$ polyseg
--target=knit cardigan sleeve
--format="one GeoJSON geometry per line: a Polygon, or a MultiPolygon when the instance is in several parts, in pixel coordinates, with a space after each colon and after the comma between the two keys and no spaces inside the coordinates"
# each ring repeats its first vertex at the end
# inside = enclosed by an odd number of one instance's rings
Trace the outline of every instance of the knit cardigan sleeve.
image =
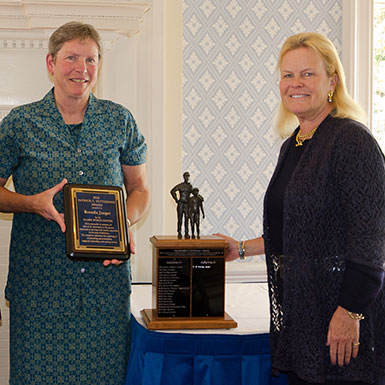
{"type": "Polygon", "coordinates": [[[360,264],[376,270],[385,270],[385,167],[384,156],[378,144],[365,127],[351,120],[349,125],[343,125],[338,132],[336,143],[335,160],[333,164],[335,179],[335,185],[339,192],[340,203],[345,217],[346,229],[346,243],[345,256],[346,260],[360,264]]]}

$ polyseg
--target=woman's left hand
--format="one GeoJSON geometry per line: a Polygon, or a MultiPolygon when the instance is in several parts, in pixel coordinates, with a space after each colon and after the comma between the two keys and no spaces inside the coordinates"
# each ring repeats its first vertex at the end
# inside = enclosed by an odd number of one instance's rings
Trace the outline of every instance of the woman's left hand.
{"type": "MultiPolygon", "coordinates": [[[[115,259],[111,259],[113,260],[104,260],[103,263],[104,266],[115,265],[119,265],[123,263],[123,261],[115,259]]],[[[130,246],[130,250],[131,254],[135,254],[135,246],[132,235],[131,231],[129,231],[130,246]]]]}
{"type": "Polygon", "coordinates": [[[349,364],[352,358],[356,358],[358,354],[359,346],[360,325],[358,320],[351,318],[346,309],[338,306],[332,317],[331,322],[330,320],[326,346],[329,346],[330,356],[330,360],[333,365],[337,364],[341,367],[349,364]]]}

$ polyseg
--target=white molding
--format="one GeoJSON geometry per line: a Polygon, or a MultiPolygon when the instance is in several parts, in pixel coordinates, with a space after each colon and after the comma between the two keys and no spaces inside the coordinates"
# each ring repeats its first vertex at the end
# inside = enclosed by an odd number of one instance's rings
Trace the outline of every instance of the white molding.
{"type": "Polygon", "coordinates": [[[46,38],[42,39],[33,39],[27,38],[23,39],[7,38],[2,38],[0,33],[0,51],[7,50],[15,50],[32,51],[30,50],[37,51],[35,50],[47,52],[48,50],[48,41],[46,38]]]}
{"type": "MultiPolygon", "coordinates": [[[[47,34],[42,31],[38,38],[36,33],[35,35],[36,37],[31,36],[31,30],[18,31],[17,36],[13,36],[9,31],[0,31],[0,51],[21,51],[25,52],[34,51],[48,52],[48,38],[47,34]]],[[[113,32],[99,31],[100,35],[102,39],[103,51],[105,52],[111,49],[111,47],[114,43],[120,36],[118,32],[113,32]]]]}
{"type": "Polygon", "coordinates": [[[52,30],[69,21],[76,20],[83,22],[92,24],[95,28],[101,31],[114,31],[129,37],[138,33],[145,14],[150,8],[150,2],[140,2],[124,0],[119,1],[107,0],[79,0],[75,1],[55,0],[20,0],[18,1],[7,1],[0,4],[0,30],[28,30],[32,29],[47,30],[52,30]]]}
{"type": "Polygon", "coordinates": [[[371,127],[372,105],[373,73],[373,0],[342,0],[343,10],[342,61],[345,71],[348,90],[353,98],[364,108],[368,115],[368,126],[371,127]]]}

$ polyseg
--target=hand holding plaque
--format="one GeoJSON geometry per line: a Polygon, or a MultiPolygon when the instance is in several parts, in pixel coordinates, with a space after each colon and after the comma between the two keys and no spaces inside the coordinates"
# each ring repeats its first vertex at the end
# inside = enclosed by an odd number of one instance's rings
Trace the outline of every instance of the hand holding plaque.
{"type": "Polygon", "coordinates": [[[66,184],[63,189],[64,199],[64,212],[66,224],[66,252],[69,257],[75,259],[104,260],[108,259],[127,260],[130,256],[130,252],[125,207],[123,200],[123,192],[121,187],[72,184],[66,184]]]}

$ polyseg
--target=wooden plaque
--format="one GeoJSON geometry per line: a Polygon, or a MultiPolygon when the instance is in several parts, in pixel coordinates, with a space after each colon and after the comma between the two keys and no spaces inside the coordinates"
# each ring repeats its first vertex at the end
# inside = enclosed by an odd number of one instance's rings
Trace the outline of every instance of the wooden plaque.
{"type": "Polygon", "coordinates": [[[64,211],[66,226],[66,253],[70,258],[79,259],[88,259],[101,260],[110,259],[127,260],[130,256],[130,251],[127,228],[125,206],[123,200],[123,193],[121,187],[72,184],[66,184],[63,189],[64,205],[64,211]]]}
{"type": "Polygon", "coordinates": [[[179,239],[175,236],[153,236],[150,240],[153,245],[153,266],[152,295],[153,309],[144,309],[141,313],[148,329],[198,329],[235,328],[237,324],[225,311],[225,250],[228,246],[227,241],[215,236],[204,236],[199,239],[179,239]]]}

